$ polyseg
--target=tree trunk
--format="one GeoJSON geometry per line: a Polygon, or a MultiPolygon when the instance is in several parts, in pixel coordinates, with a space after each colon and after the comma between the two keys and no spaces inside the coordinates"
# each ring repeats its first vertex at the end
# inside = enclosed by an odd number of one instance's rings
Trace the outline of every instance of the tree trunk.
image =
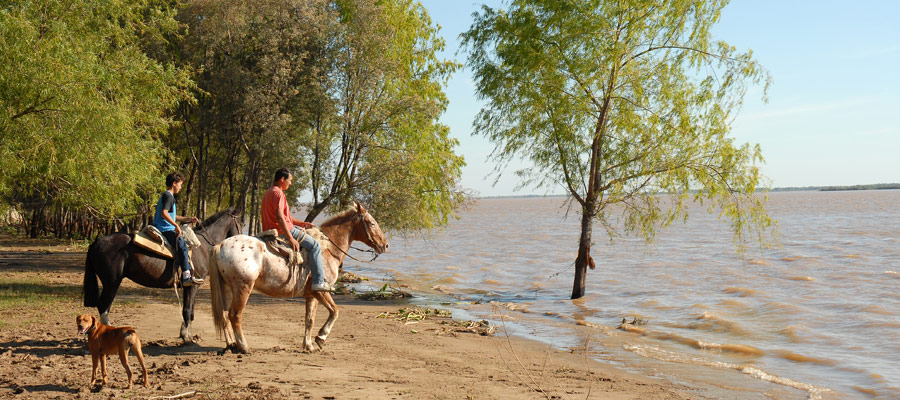
{"type": "Polygon", "coordinates": [[[583,297],[585,293],[586,281],[586,275],[588,267],[594,269],[594,262],[590,255],[591,239],[592,235],[593,211],[584,210],[582,214],[581,231],[578,248],[578,252],[575,263],[575,275],[573,289],[571,299],[577,299],[583,297]]]}

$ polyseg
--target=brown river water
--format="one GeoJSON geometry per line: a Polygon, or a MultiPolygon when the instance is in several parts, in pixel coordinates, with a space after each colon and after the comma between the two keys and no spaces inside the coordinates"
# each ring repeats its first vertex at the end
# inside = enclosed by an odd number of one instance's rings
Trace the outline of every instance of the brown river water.
{"type": "Polygon", "coordinates": [[[715,397],[758,399],[900,398],[900,190],[827,192],[770,192],[767,210],[778,222],[780,246],[766,250],[752,249],[742,256],[736,253],[728,226],[699,206],[693,207],[687,224],[675,223],[649,246],[640,238],[622,237],[610,242],[602,226],[595,226],[592,253],[598,268],[588,271],[586,297],[570,301],[580,216],[567,210],[561,197],[481,199],[446,228],[427,237],[392,237],[390,250],[373,263],[347,262],[347,269],[373,278],[372,286],[381,286],[383,280],[407,285],[421,303],[449,305],[460,319],[486,318],[516,334],[540,340],[560,349],[583,348],[590,337],[590,356],[620,367],[697,388],[715,397]],[[617,329],[623,318],[645,320],[645,325],[629,325],[630,331],[617,329]]]}

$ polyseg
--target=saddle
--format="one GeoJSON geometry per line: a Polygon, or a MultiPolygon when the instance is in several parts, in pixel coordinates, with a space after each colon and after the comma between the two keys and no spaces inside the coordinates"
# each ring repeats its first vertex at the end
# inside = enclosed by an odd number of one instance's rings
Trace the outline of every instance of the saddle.
{"type": "MultiPolygon", "coordinates": [[[[161,256],[168,259],[174,259],[174,250],[159,230],[154,225],[148,225],[142,230],[134,234],[132,240],[134,244],[161,256]]],[[[189,248],[192,249],[200,246],[200,242],[192,228],[186,226],[182,226],[182,236],[189,248]]]]}
{"type": "Polygon", "coordinates": [[[257,237],[266,244],[268,251],[284,259],[289,267],[293,268],[294,267],[302,264],[304,259],[303,255],[300,253],[304,250],[301,247],[301,252],[295,252],[283,236],[279,235],[277,229],[271,229],[259,233],[257,237]]]}
{"type": "MultiPolygon", "coordinates": [[[[271,229],[259,233],[257,237],[265,243],[269,251],[278,256],[284,258],[290,268],[301,265],[305,266],[304,261],[308,259],[308,250],[301,248],[301,252],[295,252],[284,237],[278,234],[277,229],[271,229]]],[[[317,228],[305,229],[305,233],[317,240],[321,244],[328,240],[327,236],[323,232],[317,228]]]]}

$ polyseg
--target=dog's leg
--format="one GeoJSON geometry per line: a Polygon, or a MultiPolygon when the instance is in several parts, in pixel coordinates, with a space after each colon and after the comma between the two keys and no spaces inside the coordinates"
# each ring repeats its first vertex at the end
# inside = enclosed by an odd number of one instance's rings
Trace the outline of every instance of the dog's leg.
{"type": "Polygon", "coordinates": [[[127,355],[128,347],[126,346],[131,344],[130,336],[128,336],[119,344],[118,348],[118,352],[120,360],[127,374],[128,382],[128,389],[133,389],[133,373],[130,368],[128,364],[127,355]]]}
{"type": "Polygon", "coordinates": [[[91,379],[90,384],[89,386],[93,386],[95,381],[96,381],[98,369],[99,367],[99,356],[96,354],[92,353],[92,375],[91,379]]]}
{"type": "Polygon", "coordinates": [[[102,384],[105,386],[107,383],[107,367],[106,363],[107,359],[107,356],[108,355],[104,354],[100,356],[100,363],[102,375],[102,384]]]}
{"type": "Polygon", "coordinates": [[[134,341],[132,344],[132,351],[135,355],[139,362],[142,369],[143,375],[144,387],[149,387],[149,381],[147,369],[146,369],[142,352],[141,345],[139,338],[135,335],[133,335],[134,341]]]}

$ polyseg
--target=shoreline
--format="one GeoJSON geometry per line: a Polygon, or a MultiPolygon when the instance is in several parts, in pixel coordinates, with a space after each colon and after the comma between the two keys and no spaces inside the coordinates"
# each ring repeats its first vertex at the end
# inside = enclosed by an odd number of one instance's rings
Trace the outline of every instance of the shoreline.
{"type": "MultiPolygon", "coordinates": [[[[182,345],[177,338],[181,312],[171,291],[142,288],[126,279],[110,314],[114,324],[135,326],[141,338],[151,381],[150,390],[138,385],[130,391],[122,388],[125,374],[117,359],[109,358],[110,385],[97,392],[87,389],[91,361],[82,338],[76,336],[71,319],[77,314],[96,311],[79,304],[83,254],[66,249],[67,244],[14,246],[4,239],[0,251],[0,280],[9,295],[18,290],[8,282],[30,281],[37,292],[61,290],[65,293],[51,306],[0,310],[0,397],[54,398],[63,397],[93,398],[169,396],[194,391],[216,398],[376,398],[540,398],[677,399],[711,398],[693,388],[662,379],[633,373],[592,359],[583,350],[562,351],[525,337],[498,332],[493,336],[480,336],[437,318],[407,324],[389,316],[410,303],[406,301],[366,302],[347,296],[335,296],[342,313],[323,351],[316,353],[298,352],[302,341],[303,299],[275,299],[257,294],[252,296],[245,317],[245,334],[253,351],[251,355],[220,354],[225,342],[216,337],[210,314],[208,287],[201,287],[192,332],[200,337],[197,344],[182,345]]],[[[323,323],[327,312],[320,307],[315,327],[323,323]]],[[[134,356],[129,357],[131,367],[138,368],[134,356]]]]}

